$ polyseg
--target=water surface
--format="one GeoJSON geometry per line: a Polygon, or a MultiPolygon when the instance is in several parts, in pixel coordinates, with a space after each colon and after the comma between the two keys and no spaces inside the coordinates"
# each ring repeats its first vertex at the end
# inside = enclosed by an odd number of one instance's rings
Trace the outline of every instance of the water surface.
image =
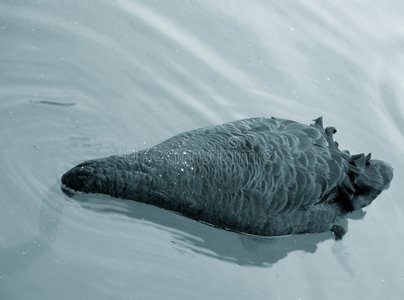
{"type": "Polygon", "coordinates": [[[3,1],[0,7],[0,299],[336,299],[401,299],[404,292],[404,261],[402,257],[404,226],[402,188],[404,165],[404,3],[397,1],[242,1],[3,1]],[[392,185],[367,210],[362,220],[349,220],[349,231],[342,241],[335,242],[330,233],[274,238],[260,238],[217,229],[152,206],[93,195],[71,200],[59,190],[60,176],[74,165],[87,159],[148,148],[182,131],[248,117],[273,116],[291,119],[307,124],[320,115],[324,116],[324,125],[338,128],[336,138],[342,149],[349,149],[353,153],[371,152],[373,157],[390,162],[396,170],[392,185]]]}

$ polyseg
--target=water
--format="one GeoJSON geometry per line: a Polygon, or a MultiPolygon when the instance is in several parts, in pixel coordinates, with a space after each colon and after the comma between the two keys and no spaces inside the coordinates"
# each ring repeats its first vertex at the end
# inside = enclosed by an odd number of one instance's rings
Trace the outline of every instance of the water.
{"type": "Polygon", "coordinates": [[[367,299],[401,299],[404,289],[404,261],[402,257],[404,226],[402,192],[404,157],[404,4],[400,1],[319,1],[313,2],[283,1],[11,1],[1,0],[0,5],[0,264],[0,299],[367,299]],[[293,119],[306,124],[320,115],[324,116],[325,124],[335,126],[340,147],[353,153],[372,152],[373,157],[391,162],[396,172],[391,186],[368,209],[364,220],[349,220],[348,233],[341,242],[334,241],[329,233],[266,239],[223,231],[152,206],[97,196],[69,199],[59,190],[60,176],[72,166],[87,159],[138,150],[151,146],[179,132],[247,117],[274,116],[293,119]]]}

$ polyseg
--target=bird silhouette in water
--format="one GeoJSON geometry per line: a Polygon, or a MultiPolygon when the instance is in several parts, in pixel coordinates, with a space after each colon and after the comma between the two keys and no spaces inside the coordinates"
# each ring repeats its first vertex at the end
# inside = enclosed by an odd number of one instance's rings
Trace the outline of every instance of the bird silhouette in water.
{"type": "Polygon", "coordinates": [[[332,127],[323,128],[321,116],[308,126],[291,120],[275,118],[251,118],[227,123],[217,126],[198,129],[179,134],[151,148],[125,155],[90,160],[77,165],[62,176],[62,190],[70,196],[77,192],[106,194],[112,196],[151,204],[180,213],[186,216],[224,229],[258,235],[271,236],[332,231],[337,239],[342,237],[346,230],[338,224],[351,212],[356,211],[370,204],[388,186],[393,176],[393,168],[383,161],[371,159],[370,155],[359,154],[355,155],[338,149],[338,143],[333,140],[333,134],[337,131],[332,127]]]}

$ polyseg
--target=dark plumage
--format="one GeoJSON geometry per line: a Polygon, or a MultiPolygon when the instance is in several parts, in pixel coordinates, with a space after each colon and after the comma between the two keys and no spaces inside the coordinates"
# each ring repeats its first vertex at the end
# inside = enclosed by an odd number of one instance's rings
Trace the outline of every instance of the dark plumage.
{"type": "Polygon", "coordinates": [[[215,127],[202,128],[179,134],[151,148],[130,154],[87,161],[75,167],[62,176],[62,189],[67,193],[78,191],[89,193],[101,193],[151,204],[178,212],[186,216],[226,229],[260,235],[281,235],[299,233],[320,232],[331,230],[340,237],[343,233],[336,223],[348,213],[368,205],[388,186],[393,176],[392,168],[384,162],[370,159],[370,155],[359,154],[351,156],[348,151],[340,151],[332,136],[337,131],[331,127],[323,129],[321,117],[309,126],[285,119],[271,118],[253,118],[226,123],[215,127]]]}

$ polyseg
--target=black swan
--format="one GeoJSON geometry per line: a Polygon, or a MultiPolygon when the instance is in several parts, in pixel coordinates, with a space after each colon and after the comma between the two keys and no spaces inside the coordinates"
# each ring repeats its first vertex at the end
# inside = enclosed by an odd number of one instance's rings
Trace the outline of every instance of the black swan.
{"type": "Polygon", "coordinates": [[[100,193],[151,204],[180,213],[191,218],[233,231],[268,236],[333,231],[338,239],[346,232],[338,223],[339,219],[370,204],[388,186],[393,176],[393,168],[388,164],[378,160],[370,159],[370,154],[350,155],[349,151],[341,151],[333,138],[335,127],[323,128],[321,116],[308,126],[291,120],[275,118],[251,118],[227,123],[217,126],[198,129],[179,134],[151,148],[125,155],[115,156],[87,161],[78,165],[63,175],[61,179],[63,191],[71,196],[76,191],[87,193],[100,193]]]}

